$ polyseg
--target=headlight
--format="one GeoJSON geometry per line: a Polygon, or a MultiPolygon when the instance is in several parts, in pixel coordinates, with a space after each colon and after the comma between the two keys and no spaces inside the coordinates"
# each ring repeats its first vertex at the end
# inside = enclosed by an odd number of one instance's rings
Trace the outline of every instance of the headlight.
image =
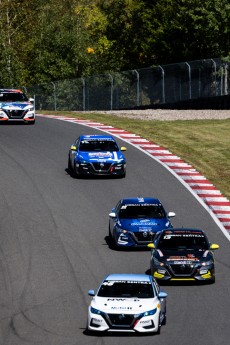
{"type": "Polygon", "coordinates": [[[77,166],[82,165],[87,165],[87,161],[83,160],[80,160],[76,162],[76,164],[77,166]]]}
{"type": "Polygon", "coordinates": [[[120,233],[126,234],[130,231],[127,231],[127,230],[116,227],[116,231],[120,233]]]}
{"type": "Polygon", "coordinates": [[[155,308],[155,309],[144,312],[140,314],[136,314],[135,317],[136,319],[137,317],[140,318],[146,316],[154,315],[157,311],[157,308],[155,308]]]}
{"type": "Polygon", "coordinates": [[[95,308],[91,307],[90,309],[91,313],[99,315],[103,315],[104,313],[101,311],[95,308]]]}
{"type": "Polygon", "coordinates": [[[200,265],[204,266],[208,266],[213,265],[214,261],[212,260],[208,260],[210,261],[202,262],[202,264],[200,265]]]}
{"type": "Polygon", "coordinates": [[[154,265],[157,266],[164,266],[165,265],[164,262],[161,262],[156,258],[154,256],[153,261],[154,265]]]}

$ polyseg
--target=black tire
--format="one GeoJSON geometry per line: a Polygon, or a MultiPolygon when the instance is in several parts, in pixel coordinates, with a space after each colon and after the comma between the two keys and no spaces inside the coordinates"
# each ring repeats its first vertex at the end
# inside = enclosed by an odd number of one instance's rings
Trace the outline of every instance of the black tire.
{"type": "Polygon", "coordinates": [[[71,171],[72,171],[72,167],[70,157],[68,159],[68,170],[71,171]]]}
{"type": "Polygon", "coordinates": [[[161,332],[161,325],[160,320],[160,316],[159,314],[158,327],[158,331],[157,329],[156,334],[158,334],[158,336],[161,332]]]}
{"type": "Polygon", "coordinates": [[[82,175],[78,172],[76,167],[74,166],[72,173],[72,175],[75,179],[76,178],[80,179],[82,175]]]}
{"type": "Polygon", "coordinates": [[[164,314],[163,312],[164,317],[162,322],[161,325],[166,325],[167,321],[167,319],[166,310],[164,314]]]}
{"type": "Polygon", "coordinates": [[[113,235],[112,234],[112,233],[109,225],[109,245],[111,249],[116,249],[117,245],[116,247],[116,243],[113,235]]]}
{"type": "Polygon", "coordinates": [[[112,242],[112,233],[111,235],[110,224],[108,228],[109,229],[108,234],[110,242],[112,242]]]}

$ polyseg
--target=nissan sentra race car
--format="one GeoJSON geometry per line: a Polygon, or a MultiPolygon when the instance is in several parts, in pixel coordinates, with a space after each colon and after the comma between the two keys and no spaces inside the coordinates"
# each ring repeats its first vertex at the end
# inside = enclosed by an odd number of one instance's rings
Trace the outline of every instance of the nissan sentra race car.
{"type": "Polygon", "coordinates": [[[170,221],[170,218],[175,216],[174,212],[167,213],[159,199],[150,197],[137,197],[135,198],[125,198],[120,200],[109,215],[109,234],[110,242],[115,248],[118,247],[143,247],[147,248],[147,244],[152,242],[157,231],[173,227],[170,221]]]}
{"type": "Polygon", "coordinates": [[[201,229],[174,228],[162,231],[157,234],[156,235],[153,243],[147,246],[152,249],[150,264],[151,273],[153,277],[160,281],[204,281],[215,282],[215,272],[213,250],[220,248],[217,244],[210,244],[207,237],[201,229]]]}
{"type": "Polygon", "coordinates": [[[68,162],[68,168],[74,177],[79,177],[85,175],[94,175],[126,177],[126,160],[122,152],[126,150],[125,146],[120,148],[114,138],[110,135],[81,135],[71,146],[69,151],[68,162]]]}
{"type": "Polygon", "coordinates": [[[34,124],[35,122],[35,111],[33,102],[34,100],[32,98],[28,99],[26,95],[20,90],[10,89],[0,89],[0,122],[16,121],[20,121],[25,123],[34,124]]]}
{"type": "Polygon", "coordinates": [[[111,331],[116,332],[138,332],[147,333],[149,332],[160,333],[161,325],[166,324],[166,301],[167,293],[161,291],[155,279],[148,275],[142,274],[109,274],[102,282],[97,292],[89,289],[88,294],[93,297],[88,310],[87,331],[107,332],[111,331]]]}

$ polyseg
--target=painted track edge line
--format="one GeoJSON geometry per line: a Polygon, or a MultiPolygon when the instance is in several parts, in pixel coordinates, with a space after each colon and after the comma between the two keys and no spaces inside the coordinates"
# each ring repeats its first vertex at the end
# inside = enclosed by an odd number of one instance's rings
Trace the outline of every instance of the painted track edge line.
{"type": "MultiPolygon", "coordinates": [[[[136,138],[141,139],[141,137],[131,133],[125,131],[117,133],[112,132],[114,127],[95,122],[95,121],[76,119],[73,122],[73,119],[65,116],[60,116],[40,114],[36,114],[36,116],[70,122],[70,123],[82,125],[87,127],[96,129],[100,131],[105,132],[114,136],[138,149],[153,159],[160,164],[170,172],[196,199],[209,214],[225,236],[230,242],[230,231],[228,231],[213,211],[210,204],[206,204],[202,199],[179,174],[178,174],[163,161],[161,161],[158,157],[153,155],[146,150],[141,147],[142,142],[136,143],[132,143],[132,139],[136,138]],[[125,135],[124,137],[124,133],[129,135],[125,135]]],[[[196,169],[189,165],[181,159],[182,166],[184,162],[185,167],[180,168],[181,172],[184,170],[192,170],[195,172],[200,173],[196,169]],[[186,169],[186,165],[188,166],[186,169]]],[[[158,146],[157,144],[150,142],[144,138],[145,144],[149,142],[151,144],[158,146]]],[[[214,186],[214,190],[219,191],[214,186]]],[[[221,193],[219,197],[224,197],[221,193]]],[[[205,177],[200,174],[200,176],[205,177]]],[[[192,178],[192,172],[191,175],[192,178]]]]}

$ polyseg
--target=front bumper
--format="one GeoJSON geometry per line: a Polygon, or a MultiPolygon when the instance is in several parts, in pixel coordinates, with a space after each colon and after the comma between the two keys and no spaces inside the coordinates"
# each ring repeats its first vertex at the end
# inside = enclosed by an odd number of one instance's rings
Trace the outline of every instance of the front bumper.
{"type": "Polygon", "coordinates": [[[10,121],[15,122],[24,122],[26,123],[31,122],[35,122],[35,114],[34,110],[32,111],[14,110],[16,111],[7,112],[7,113],[4,111],[0,111],[0,122],[6,122],[10,121]]]}
{"type": "Polygon", "coordinates": [[[126,233],[123,233],[118,230],[114,229],[114,235],[116,243],[117,246],[122,247],[130,247],[147,248],[148,243],[152,243],[155,235],[155,232],[151,231],[137,232],[132,232],[130,231],[126,233]]]}
{"type": "Polygon", "coordinates": [[[151,268],[151,270],[153,277],[159,281],[159,280],[164,281],[214,281],[215,279],[215,273],[214,266],[206,266],[204,267],[200,265],[196,265],[195,267],[181,267],[181,270],[178,268],[176,273],[171,266],[167,266],[161,267],[163,266],[155,267],[151,268]]]}
{"type": "Polygon", "coordinates": [[[112,176],[125,176],[126,172],[126,164],[124,163],[97,163],[99,162],[93,163],[81,163],[75,162],[75,167],[77,174],[81,175],[85,175],[112,176]]]}
{"type": "Polygon", "coordinates": [[[88,316],[88,322],[87,326],[88,330],[92,331],[105,332],[138,332],[142,333],[157,332],[159,327],[159,310],[153,315],[149,316],[145,316],[139,319],[134,316],[136,315],[130,314],[109,314],[103,313],[103,315],[99,315],[91,313],[89,309],[88,316]]]}

